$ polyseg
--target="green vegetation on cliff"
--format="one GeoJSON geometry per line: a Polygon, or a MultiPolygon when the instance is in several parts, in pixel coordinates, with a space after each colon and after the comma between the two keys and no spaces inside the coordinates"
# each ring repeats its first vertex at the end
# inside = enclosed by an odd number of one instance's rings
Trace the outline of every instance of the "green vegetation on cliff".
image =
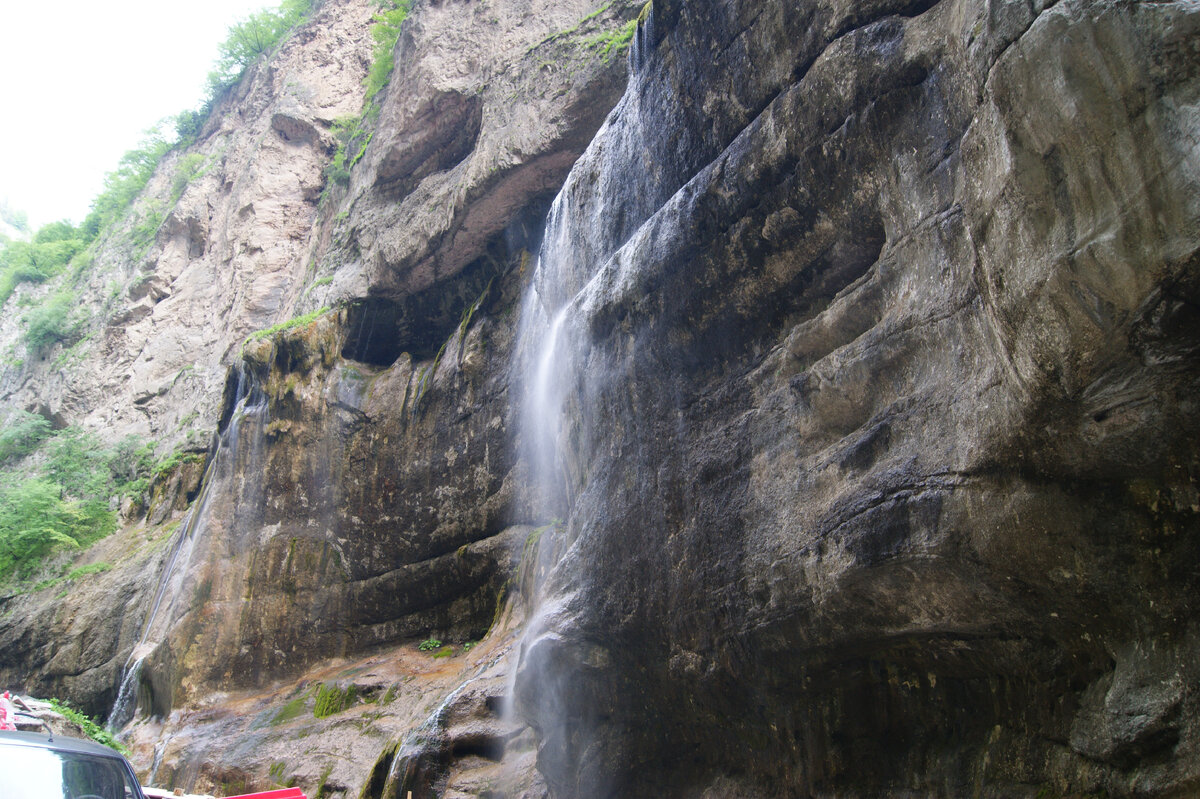
{"type": "Polygon", "coordinates": [[[586,47],[597,48],[601,57],[606,62],[610,60],[614,54],[623,52],[628,49],[636,32],[639,20],[635,19],[629,21],[622,27],[613,31],[599,33],[584,39],[582,43],[586,47]]]}
{"type": "MultiPolygon", "coordinates": [[[[94,435],[74,426],[55,432],[50,422],[37,414],[16,412],[0,432],[0,584],[32,578],[48,557],[65,550],[78,550],[106,536],[117,528],[115,508],[119,498],[128,497],[140,502],[155,480],[162,478],[188,460],[201,456],[177,451],[156,461],[152,444],[130,435],[111,447],[104,447],[94,435]]],[[[102,570],[97,564],[68,572],[65,564],[61,573],[72,579],[102,570]]]]}
{"type": "Polygon", "coordinates": [[[341,118],[335,121],[332,132],[339,145],[325,172],[328,182],[344,185],[349,182],[350,171],[363,155],[372,137],[371,127],[378,115],[379,107],[374,98],[387,85],[395,66],[394,53],[403,24],[411,10],[412,0],[375,0],[382,9],[374,15],[371,33],[374,40],[373,59],[364,83],[365,91],[363,107],[359,114],[341,118]]]}
{"type": "Polygon", "coordinates": [[[313,713],[316,718],[321,719],[340,712],[354,704],[357,697],[357,688],[352,684],[344,688],[335,684],[323,684],[318,685],[313,713]]]}
{"type": "Polygon", "coordinates": [[[53,431],[51,423],[40,415],[23,411],[16,411],[10,419],[8,424],[0,432],[0,464],[13,458],[24,456],[35,450],[53,431]]]}
{"type": "Polygon", "coordinates": [[[78,325],[72,314],[76,306],[74,294],[69,291],[61,291],[47,297],[44,301],[29,311],[22,319],[24,326],[24,339],[30,352],[40,354],[57,342],[68,341],[75,335],[78,325]]]}
{"type": "Polygon", "coordinates": [[[245,340],[244,345],[274,336],[278,333],[308,325],[315,321],[331,309],[327,306],[276,324],[250,334],[245,340]]]}
{"type": "Polygon", "coordinates": [[[123,744],[109,731],[99,724],[95,720],[72,707],[67,703],[55,698],[51,698],[47,700],[54,709],[69,721],[78,725],[88,737],[97,742],[115,749],[125,755],[130,755],[130,750],[123,744]]]}
{"type": "Polygon", "coordinates": [[[89,242],[124,216],[126,210],[145,187],[161,160],[175,145],[161,126],[147,132],[146,137],[138,146],[125,153],[120,160],[116,169],[106,175],[103,190],[92,202],[91,210],[81,226],[82,232],[89,242]]]}
{"type": "MultiPolygon", "coordinates": [[[[78,277],[91,266],[92,243],[103,233],[121,221],[151,178],[163,157],[177,145],[160,127],[147,132],[146,137],[139,145],[122,156],[116,168],[105,176],[103,188],[92,202],[89,214],[78,228],[65,220],[46,224],[27,241],[8,241],[0,245],[0,305],[6,302],[20,283],[38,284],[63,276],[71,265],[73,277],[78,277]]],[[[25,319],[26,343],[35,351],[61,340],[67,340],[73,331],[67,318],[75,307],[74,299],[60,291],[45,298],[25,319]]],[[[132,235],[136,243],[152,237],[161,221],[161,215],[145,214],[134,227],[132,235]]]]}
{"type": "Polygon", "coordinates": [[[366,88],[365,101],[369,103],[374,97],[387,83],[394,68],[394,49],[399,38],[402,24],[407,17],[411,8],[411,0],[378,0],[378,4],[384,9],[374,16],[375,23],[371,30],[374,41],[373,61],[364,84],[366,88]]]}
{"type": "Polygon", "coordinates": [[[334,156],[325,171],[327,180],[344,185],[349,183],[350,170],[363,155],[372,137],[372,133],[365,127],[370,120],[367,113],[358,115],[343,117],[335,120],[332,131],[338,146],[334,156]],[[353,152],[353,156],[348,155],[353,152]]]}
{"type": "Polygon", "coordinates": [[[295,26],[306,19],[312,8],[312,0],[284,0],[277,9],[263,9],[232,25],[228,30],[226,38],[218,47],[218,59],[208,77],[209,97],[206,108],[211,110],[211,104],[240,80],[245,71],[259,59],[273,50],[295,26]]]}
{"type": "Polygon", "coordinates": [[[207,95],[200,108],[181,111],[174,119],[180,142],[188,144],[197,138],[217,102],[239,83],[247,70],[263,57],[268,56],[284,41],[293,29],[307,19],[314,6],[314,0],[283,0],[278,8],[257,11],[228,28],[226,38],[218,47],[218,56],[207,78],[207,95]]]}
{"type": "Polygon", "coordinates": [[[63,487],[51,479],[36,477],[18,482],[0,484],[0,576],[27,578],[41,561],[57,550],[79,548],[102,538],[115,528],[115,516],[108,510],[106,498],[94,496],[79,498],[64,497],[63,487]]]}
{"type": "Polygon", "coordinates": [[[65,220],[42,226],[29,241],[9,241],[0,248],[0,305],[6,301],[20,282],[41,283],[60,274],[70,261],[86,247],[89,242],[82,230],[76,228],[65,220]]]}
{"type": "MultiPolygon", "coordinates": [[[[76,287],[93,264],[96,240],[119,228],[127,238],[130,260],[141,260],[151,246],[169,208],[149,201],[136,202],[167,154],[193,143],[214,107],[257,61],[273,52],[295,26],[308,19],[314,0],[284,0],[278,8],[258,10],[229,28],[225,39],[218,47],[218,57],[209,76],[208,95],[200,110],[188,111],[147,131],[143,140],[120,158],[116,168],[105,176],[102,191],[92,200],[90,212],[78,228],[66,220],[45,225],[27,240],[0,238],[0,306],[7,302],[19,284],[57,281],[57,289],[40,298],[23,318],[23,339],[31,355],[42,355],[60,341],[69,343],[83,333],[88,318],[67,287],[74,281],[76,287]]],[[[171,203],[179,199],[189,182],[205,172],[208,160],[199,152],[180,156],[172,184],[171,203]]],[[[3,206],[3,220],[8,227],[28,236],[27,217],[3,206]]],[[[10,356],[9,366],[23,363],[10,356]]]]}

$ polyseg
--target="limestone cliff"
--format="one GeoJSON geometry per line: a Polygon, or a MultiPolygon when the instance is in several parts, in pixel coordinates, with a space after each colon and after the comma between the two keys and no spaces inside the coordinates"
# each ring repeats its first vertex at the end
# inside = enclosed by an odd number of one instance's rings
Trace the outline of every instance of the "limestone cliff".
{"type": "MultiPolygon", "coordinates": [[[[30,356],[4,374],[5,401],[66,425],[83,425],[112,441],[132,432],[202,458],[157,481],[145,506],[125,505],[125,529],[80,557],[110,569],[4,601],[2,681],[37,693],[67,697],[99,716],[135,714],[132,735],[147,773],[187,788],[224,790],[286,778],[308,781],[310,790],[356,794],[390,739],[421,724],[452,676],[497,656],[494,644],[461,654],[493,626],[502,631],[512,564],[531,528],[508,427],[509,324],[549,201],[625,86],[627,35],[641,4],[574,2],[417,4],[403,26],[390,82],[367,119],[345,183],[327,177],[343,121],[359,114],[372,45],[370,1],[330,0],[216,107],[194,146],[167,156],[123,227],[100,243],[81,302],[92,310],[89,334],[73,347],[30,356]],[[204,738],[196,714],[215,694],[227,699],[233,716],[255,701],[267,720],[297,700],[309,703],[301,717],[204,738]],[[313,734],[316,673],[352,692],[362,735],[313,734]],[[417,643],[434,637],[459,650],[448,664],[416,651],[417,643]],[[382,647],[413,668],[373,668],[382,647]],[[292,743],[307,718],[305,748],[292,743]],[[329,752],[349,744],[355,756],[329,752]],[[308,312],[311,325],[289,323],[308,312]],[[267,773],[287,761],[286,775],[267,773]]],[[[485,698],[503,694],[506,679],[499,676],[485,698]]]]}
{"type": "Polygon", "coordinates": [[[330,0],[217,108],[194,146],[165,160],[134,215],[100,247],[84,303],[94,309],[90,338],[4,372],[4,402],[117,438],[132,431],[204,457],[160,480],[147,503],[125,507],[125,528],[80,558],[114,565],[71,586],[6,598],[0,626],[0,679],[117,715],[149,778],[191,789],[263,788],[290,780],[321,796],[782,796],[1186,796],[1200,788],[1197,626],[1200,195],[1200,12],[1189,2],[959,0],[771,3],[734,0],[416,2],[402,29],[391,80],[336,180],[327,167],[363,101],[372,8],[366,0],[330,0]]]}
{"type": "Polygon", "coordinates": [[[568,519],[518,675],[518,702],[541,736],[539,764],[556,796],[1186,795],[1197,791],[1197,433],[1198,81],[1197,12],[1193,4],[937,2],[771,4],[655,1],[629,92],[573,171],[552,217],[535,286],[554,333],[568,519]],[[601,190],[620,180],[620,204],[601,190]]]}

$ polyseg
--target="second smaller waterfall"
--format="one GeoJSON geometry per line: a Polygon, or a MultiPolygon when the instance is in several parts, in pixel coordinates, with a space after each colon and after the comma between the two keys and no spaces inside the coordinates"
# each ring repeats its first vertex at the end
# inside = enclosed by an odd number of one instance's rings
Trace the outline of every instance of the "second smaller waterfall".
{"type": "Polygon", "coordinates": [[[118,731],[134,719],[139,705],[139,694],[148,660],[168,636],[175,618],[176,603],[184,592],[184,583],[197,543],[202,540],[209,520],[209,504],[217,486],[225,483],[239,461],[248,474],[259,474],[258,468],[246,469],[247,465],[254,466],[261,460],[267,417],[267,398],[246,373],[239,369],[234,398],[234,409],[224,431],[220,435],[202,480],[200,493],[182,522],[166,559],[138,641],[132,649],[124,667],[116,698],[108,715],[107,728],[118,731]]]}

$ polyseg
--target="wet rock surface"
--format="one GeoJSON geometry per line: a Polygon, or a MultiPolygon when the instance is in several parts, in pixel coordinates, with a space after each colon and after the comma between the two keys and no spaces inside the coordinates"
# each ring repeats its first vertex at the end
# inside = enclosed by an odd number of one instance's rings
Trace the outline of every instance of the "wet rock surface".
{"type": "Polygon", "coordinates": [[[346,190],[325,180],[337,123],[362,108],[362,81],[370,60],[372,3],[330,1],[223,100],[188,153],[171,153],[146,190],[163,219],[140,250],[119,230],[97,252],[97,273],[80,302],[97,305],[96,330],[60,368],[49,359],[4,371],[5,403],[36,408],[59,427],[78,423],[114,440],[128,433],[155,436],[162,454],[175,444],[202,461],[168,477],[145,508],[125,507],[126,529],[104,547],[119,567],[93,575],[66,596],[10,597],[0,631],[8,651],[7,679],[42,686],[44,679],[103,716],[129,652],[138,641],[171,552],[186,550],[187,562],[166,591],[165,626],[179,625],[160,653],[153,705],[159,712],[219,685],[250,686],[303,668],[311,661],[430,634],[480,635],[493,618],[512,552],[504,530],[527,519],[510,444],[507,390],[512,314],[549,199],[624,87],[625,50],[606,51],[592,42],[637,16],[633,3],[417,4],[406,22],[395,71],[370,121],[371,136],[346,190]],[[216,441],[224,437],[228,469],[212,478],[202,535],[177,545],[201,494],[192,472],[215,460],[216,441]],[[324,305],[336,306],[313,325],[248,343],[247,335],[324,305]],[[234,435],[237,403],[253,383],[265,406],[234,435]],[[397,288],[398,276],[432,257],[445,264],[432,278],[397,288]],[[84,659],[53,651],[61,638],[90,641],[84,659]],[[175,168],[187,157],[202,165],[191,180],[180,182],[175,168]],[[416,255],[394,237],[416,237],[424,242],[416,255]],[[143,537],[165,550],[142,558],[143,537]],[[65,671],[40,670],[53,656],[65,671]]]}
{"type": "Polygon", "coordinates": [[[531,763],[523,775],[496,762],[509,740],[512,724],[503,720],[492,697],[503,693],[511,655],[518,636],[519,608],[505,606],[489,636],[472,647],[446,644],[439,650],[422,651],[415,643],[381,648],[370,654],[316,661],[298,678],[280,680],[261,687],[215,692],[159,718],[143,717],[125,730],[145,784],[171,788],[185,785],[218,796],[295,785],[312,797],[357,797],[404,796],[405,756],[420,752],[422,782],[407,782],[407,789],[424,796],[436,784],[440,796],[453,785],[501,786],[532,775],[531,763]]]}
{"type": "MultiPolygon", "coordinates": [[[[5,369],[0,386],[8,405],[35,407],[58,426],[82,425],[111,440],[133,432],[195,458],[154,483],[147,502],[122,504],[123,529],[74,563],[64,554],[53,568],[102,563],[103,569],[2,600],[0,677],[6,685],[68,698],[98,718],[132,719],[138,767],[184,789],[273,787],[277,762],[250,753],[253,741],[289,760],[285,739],[297,729],[266,737],[243,725],[242,711],[282,704],[304,675],[323,676],[332,657],[349,669],[380,651],[398,652],[433,637],[459,648],[492,630],[504,602],[529,513],[509,428],[508,375],[514,313],[549,200],[624,88],[625,50],[599,41],[634,18],[640,5],[620,3],[417,3],[406,23],[394,74],[367,126],[372,132],[345,189],[325,177],[340,122],[360,110],[371,45],[372,3],[331,0],[223,100],[190,151],[170,154],[125,227],[100,245],[93,282],[81,292],[91,332],[71,353],[5,369]],[[315,322],[249,341],[248,334],[331,305],[315,322]],[[176,174],[184,162],[199,166],[188,181],[176,174]]],[[[417,710],[445,698],[462,676],[429,683],[385,710],[395,723],[341,728],[335,751],[308,751],[296,778],[325,795],[359,795],[371,764],[425,718],[417,710]],[[354,762],[323,784],[319,771],[339,757],[354,762]]],[[[429,779],[464,792],[493,779],[485,762],[496,750],[469,731],[430,753],[429,779]]],[[[526,730],[524,772],[503,779],[532,784],[532,742],[526,730]]],[[[507,677],[496,676],[490,695],[503,692],[507,677]]]]}
{"type": "Polygon", "coordinates": [[[657,2],[637,41],[644,45],[630,91],[569,177],[556,224],[563,244],[534,280],[545,303],[566,302],[565,377],[569,529],[548,545],[557,560],[518,675],[518,705],[540,734],[539,764],[555,796],[987,795],[1187,793],[1197,784],[1195,605],[1197,538],[1197,151],[1197,14],[1189,5],[1061,2],[1051,6],[943,1],[937,4],[811,5],[799,12],[756,4],[657,2]]]}

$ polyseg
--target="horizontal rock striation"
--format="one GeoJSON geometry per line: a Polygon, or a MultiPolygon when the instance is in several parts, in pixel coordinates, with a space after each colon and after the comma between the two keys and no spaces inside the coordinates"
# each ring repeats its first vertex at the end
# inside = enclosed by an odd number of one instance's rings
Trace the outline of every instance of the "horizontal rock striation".
{"type": "Polygon", "coordinates": [[[1191,4],[935,2],[770,4],[657,0],[638,33],[631,88],[570,175],[552,224],[560,241],[535,280],[544,303],[565,305],[566,470],[571,508],[566,532],[542,543],[555,565],[518,674],[518,705],[541,736],[539,763],[554,796],[886,796],[1185,795],[1200,785],[1196,696],[1197,416],[1200,244],[1197,11],[1191,4]]]}
{"type": "Polygon", "coordinates": [[[53,351],[0,373],[2,401],[116,439],[133,432],[195,457],[156,482],[147,507],[123,507],[124,529],[79,558],[105,569],[0,601],[0,681],[108,714],[128,673],[138,709],[129,731],[144,773],[225,795],[296,780],[313,796],[371,799],[417,794],[542,797],[1188,796],[1200,790],[1200,648],[1198,644],[1200,300],[1200,13],[1193,2],[942,0],[733,0],[416,2],[402,27],[392,79],[362,116],[374,5],[364,0],[329,0],[221,103],[192,148],[169,155],[124,228],[102,243],[78,304],[94,313],[71,358],[53,351]],[[539,381],[552,386],[564,412],[527,421],[539,381]],[[562,472],[543,482],[542,427],[556,440],[562,472]],[[360,127],[337,175],[329,167],[352,117],[360,127]]]}

